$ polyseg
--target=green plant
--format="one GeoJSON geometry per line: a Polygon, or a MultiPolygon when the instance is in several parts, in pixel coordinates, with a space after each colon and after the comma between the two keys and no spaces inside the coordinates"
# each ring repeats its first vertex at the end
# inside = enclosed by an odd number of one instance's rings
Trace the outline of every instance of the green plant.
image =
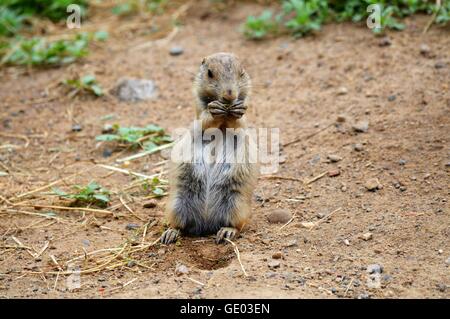
{"type": "Polygon", "coordinates": [[[99,40],[103,41],[107,36],[106,32],[100,31],[93,34],[87,33],[81,33],[77,35],[72,39],[65,39],[49,42],[44,38],[37,37],[29,39],[19,39],[7,44],[8,48],[1,51],[3,56],[0,64],[37,66],[54,66],[72,63],[78,59],[88,55],[88,45],[91,40],[99,40]]]}
{"type": "Polygon", "coordinates": [[[67,8],[70,4],[76,4],[80,6],[82,16],[84,16],[88,5],[88,0],[2,0],[0,7],[0,36],[14,36],[25,26],[24,21],[29,21],[31,17],[36,17],[47,18],[53,21],[60,21],[68,17],[67,8]]]}
{"type": "Polygon", "coordinates": [[[128,2],[124,2],[126,3],[121,3],[112,8],[112,13],[119,16],[126,16],[137,12],[138,11],[138,7],[134,4],[136,3],[128,2]]]}
{"type": "Polygon", "coordinates": [[[113,132],[109,134],[103,134],[96,137],[96,141],[117,141],[117,142],[129,145],[130,147],[134,147],[141,146],[145,150],[151,150],[155,148],[159,145],[172,142],[172,140],[170,136],[166,134],[164,129],[157,125],[151,124],[143,128],[139,127],[122,127],[117,124],[113,125],[113,132]]]}
{"type": "Polygon", "coordinates": [[[74,185],[73,187],[76,191],[72,193],[67,193],[56,187],[52,188],[54,194],[62,198],[72,199],[75,201],[70,204],[74,206],[83,205],[93,205],[99,207],[106,207],[110,201],[110,192],[94,181],[91,181],[87,186],[74,185]]]}
{"type": "MultiPolygon", "coordinates": [[[[448,0],[444,2],[437,15],[436,19],[436,23],[444,25],[450,22],[450,1],[448,0]]],[[[439,8],[435,7],[434,6],[433,11],[439,10],[437,9],[439,8]]]]}
{"type": "Polygon", "coordinates": [[[87,75],[82,77],[64,80],[65,81],[61,82],[73,90],[70,96],[74,96],[80,92],[86,92],[91,93],[97,96],[101,96],[103,95],[103,91],[101,87],[98,83],[94,75],[87,75]]]}
{"type": "Polygon", "coordinates": [[[12,36],[19,32],[19,30],[23,28],[23,24],[27,17],[26,15],[22,15],[13,10],[10,9],[4,6],[0,6],[0,36],[12,36]]]}
{"type": "Polygon", "coordinates": [[[389,7],[384,8],[383,7],[381,11],[380,22],[381,27],[379,28],[374,28],[373,31],[374,33],[379,34],[383,33],[386,29],[387,28],[397,30],[403,30],[405,27],[405,25],[397,21],[393,16],[396,9],[396,8],[392,6],[387,6],[389,7]]]}
{"type": "Polygon", "coordinates": [[[297,37],[303,36],[320,29],[321,25],[330,21],[351,21],[357,23],[364,21],[371,13],[366,11],[369,5],[377,4],[381,7],[380,18],[380,27],[371,29],[374,33],[379,34],[384,33],[386,29],[402,30],[405,26],[397,20],[416,13],[436,14],[435,22],[441,24],[446,24],[450,19],[450,1],[442,1],[442,6],[438,8],[435,1],[428,0],[281,0],[281,9],[274,20],[272,17],[272,11],[265,11],[260,17],[249,16],[243,26],[243,32],[245,36],[251,39],[262,39],[272,34],[279,33],[288,32],[297,37]]]}
{"type": "Polygon", "coordinates": [[[169,0],[149,0],[147,3],[147,7],[150,12],[158,14],[162,14],[164,11],[164,7],[168,1],[169,0]]]}
{"type": "Polygon", "coordinates": [[[156,14],[160,14],[164,12],[164,7],[168,0],[129,0],[118,4],[112,8],[112,13],[116,15],[123,16],[127,16],[139,13],[145,11],[149,11],[156,14]]]}
{"type": "Polygon", "coordinates": [[[243,32],[248,38],[257,40],[266,37],[269,33],[273,33],[276,29],[276,24],[272,18],[272,12],[269,10],[264,10],[261,15],[257,17],[253,16],[249,16],[246,21],[243,27],[243,32]]]}
{"type": "Polygon", "coordinates": [[[145,180],[143,184],[143,189],[147,191],[150,190],[151,190],[154,195],[158,197],[160,197],[166,195],[164,191],[160,186],[162,184],[160,179],[157,177],[155,177],[151,180],[145,180]]]}
{"type": "Polygon", "coordinates": [[[291,0],[283,2],[283,16],[289,16],[293,11],[295,15],[286,22],[285,23],[285,27],[290,30],[295,37],[302,36],[309,33],[309,32],[319,30],[327,17],[328,9],[327,1],[321,0],[291,0]]]}

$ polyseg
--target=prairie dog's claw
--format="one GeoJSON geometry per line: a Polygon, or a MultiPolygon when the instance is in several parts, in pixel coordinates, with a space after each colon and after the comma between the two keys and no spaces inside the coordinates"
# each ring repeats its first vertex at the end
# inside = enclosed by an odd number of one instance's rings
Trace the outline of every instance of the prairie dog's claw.
{"type": "Polygon", "coordinates": [[[177,238],[179,237],[180,231],[176,229],[170,228],[169,228],[161,235],[160,239],[161,243],[165,244],[166,245],[176,242],[177,238]]]}
{"type": "Polygon", "coordinates": [[[224,241],[225,238],[231,240],[235,238],[238,232],[239,231],[235,228],[231,227],[223,227],[217,232],[216,239],[216,243],[218,244],[224,241]]]}

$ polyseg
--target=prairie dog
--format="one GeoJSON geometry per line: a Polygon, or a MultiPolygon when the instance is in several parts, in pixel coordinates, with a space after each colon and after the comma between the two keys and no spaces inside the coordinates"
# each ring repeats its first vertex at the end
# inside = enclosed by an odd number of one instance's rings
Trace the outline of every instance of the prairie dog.
{"type": "Polygon", "coordinates": [[[170,226],[161,236],[161,243],[168,244],[175,242],[180,234],[194,236],[206,235],[217,233],[215,242],[220,243],[226,238],[231,240],[239,233],[250,217],[252,194],[256,183],[258,168],[256,161],[250,161],[248,154],[249,144],[245,137],[247,127],[245,115],[251,85],[250,78],[236,56],[230,53],[216,53],[203,59],[194,82],[194,93],[196,100],[196,120],[187,134],[177,142],[176,146],[187,146],[201,154],[200,160],[194,160],[194,155],[187,161],[172,163],[171,172],[169,177],[170,193],[166,213],[170,226]],[[195,144],[192,136],[195,123],[204,135],[212,129],[223,133],[224,139],[215,138],[195,144]],[[227,129],[235,129],[236,134],[231,143],[225,142],[227,129]],[[240,161],[224,160],[231,151],[240,156],[240,161]],[[211,157],[213,161],[206,161],[205,156],[214,146],[217,152],[211,157]]]}

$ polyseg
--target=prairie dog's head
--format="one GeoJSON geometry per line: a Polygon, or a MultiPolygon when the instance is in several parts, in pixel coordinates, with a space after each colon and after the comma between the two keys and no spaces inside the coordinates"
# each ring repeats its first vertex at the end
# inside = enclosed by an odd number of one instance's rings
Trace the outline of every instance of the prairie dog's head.
{"type": "Polygon", "coordinates": [[[250,78],[241,64],[238,58],[233,53],[216,53],[204,58],[201,64],[194,83],[194,92],[198,99],[201,106],[205,109],[212,102],[218,102],[225,106],[231,106],[245,101],[250,92],[250,78]]]}

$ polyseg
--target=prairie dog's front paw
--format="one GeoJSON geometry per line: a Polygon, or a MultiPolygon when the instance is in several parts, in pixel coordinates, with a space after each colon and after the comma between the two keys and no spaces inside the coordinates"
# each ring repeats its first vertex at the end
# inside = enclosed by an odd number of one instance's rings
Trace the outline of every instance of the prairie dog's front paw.
{"type": "Polygon", "coordinates": [[[231,240],[235,238],[238,233],[238,231],[236,228],[230,227],[222,227],[217,233],[216,238],[216,242],[217,244],[223,242],[225,238],[231,240]]]}
{"type": "Polygon", "coordinates": [[[208,104],[208,108],[209,112],[213,115],[224,115],[227,113],[225,105],[218,101],[213,101],[208,104]]]}
{"type": "Polygon", "coordinates": [[[176,242],[176,241],[179,236],[180,232],[178,229],[169,228],[161,235],[160,239],[161,243],[168,245],[169,244],[176,242]]]}

